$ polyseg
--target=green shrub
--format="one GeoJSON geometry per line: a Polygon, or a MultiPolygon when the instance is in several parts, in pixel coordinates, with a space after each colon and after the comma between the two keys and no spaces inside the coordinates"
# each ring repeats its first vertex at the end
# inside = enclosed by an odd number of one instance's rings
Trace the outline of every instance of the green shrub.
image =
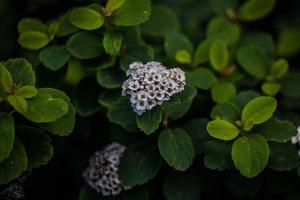
{"type": "MultiPolygon", "coordinates": [[[[20,20],[18,24],[18,43],[23,48],[18,58],[0,62],[0,185],[9,184],[23,173],[47,164],[53,156],[54,147],[51,142],[54,137],[49,135],[68,136],[73,132],[82,140],[84,149],[80,152],[79,146],[71,145],[63,152],[69,165],[79,164],[73,172],[78,181],[87,164],[90,154],[111,142],[116,142],[126,146],[126,151],[117,154],[117,176],[108,180],[118,182],[120,191],[112,192],[118,196],[102,197],[110,193],[92,189],[85,182],[80,182],[81,191],[71,190],[81,200],[112,199],[140,199],[195,200],[202,198],[212,199],[221,197],[252,198],[292,198],[300,193],[294,188],[299,185],[299,157],[296,145],[297,126],[300,122],[299,112],[300,104],[300,75],[296,68],[299,54],[299,26],[287,16],[274,17],[272,11],[282,4],[275,0],[210,0],[188,0],[165,2],[145,0],[110,0],[98,2],[85,1],[86,5],[75,6],[53,19],[44,20],[28,17],[20,20]],[[291,178],[292,182],[281,188],[284,174],[291,178]],[[277,33],[268,25],[274,21],[279,24],[277,33]],[[74,130],[76,112],[78,124],[74,130]],[[146,96],[153,92],[155,97],[146,96]]],[[[107,167],[111,154],[108,146],[90,159],[90,170],[107,167]],[[97,156],[104,161],[97,165],[97,156]]],[[[84,176],[86,180],[94,176],[88,170],[84,176]]],[[[105,168],[104,172],[113,173],[105,168]]]]}

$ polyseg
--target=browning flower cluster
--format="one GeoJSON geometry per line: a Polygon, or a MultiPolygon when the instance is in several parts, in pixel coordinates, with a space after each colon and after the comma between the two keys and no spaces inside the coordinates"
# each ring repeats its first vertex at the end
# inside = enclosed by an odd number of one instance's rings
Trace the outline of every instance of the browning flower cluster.
{"type": "Polygon", "coordinates": [[[129,189],[124,187],[123,187],[118,175],[118,168],[121,155],[125,151],[126,147],[118,143],[114,142],[105,147],[102,151],[98,151],[90,158],[88,167],[86,169],[83,174],[83,176],[88,185],[99,193],[100,193],[104,196],[114,195],[118,195],[123,189],[129,189]]]}
{"type": "Polygon", "coordinates": [[[185,73],[181,69],[177,68],[168,69],[160,63],[152,61],[145,64],[138,62],[134,62],[128,66],[129,68],[126,74],[128,78],[122,85],[122,95],[124,96],[128,94],[132,97],[130,97],[131,104],[135,112],[140,115],[148,110],[150,110],[156,106],[161,104],[165,101],[169,101],[171,96],[184,90],[186,83],[185,73]]]}

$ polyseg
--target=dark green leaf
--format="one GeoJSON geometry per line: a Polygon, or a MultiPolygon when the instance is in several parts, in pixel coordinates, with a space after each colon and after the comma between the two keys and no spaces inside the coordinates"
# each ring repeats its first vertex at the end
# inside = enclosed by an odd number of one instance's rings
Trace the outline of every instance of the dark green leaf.
{"type": "Polygon", "coordinates": [[[108,89],[113,89],[120,88],[122,84],[126,78],[125,74],[120,70],[117,70],[109,68],[110,69],[101,69],[97,71],[97,82],[102,86],[108,89]]]}
{"type": "Polygon", "coordinates": [[[283,77],[284,78],[280,81],[281,85],[281,89],[280,92],[284,95],[290,97],[300,97],[300,86],[299,88],[300,82],[300,73],[295,72],[293,73],[289,73],[283,77]]]}
{"type": "Polygon", "coordinates": [[[15,130],[14,119],[9,114],[5,113],[0,113],[0,163],[9,156],[10,152],[12,151],[15,137],[15,130]]]}
{"type": "MultiPolygon", "coordinates": [[[[239,39],[241,34],[240,26],[236,23],[230,21],[225,18],[221,17],[216,17],[211,20],[210,20],[206,33],[207,36],[209,37],[222,35],[224,37],[228,44],[232,45],[236,43],[239,39]]],[[[221,0],[216,0],[219,1],[221,0]]],[[[235,1],[237,0],[233,0],[235,1]]]]}
{"type": "Polygon", "coordinates": [[[170,166],[175,168],[176,170],[185,171],[192,163],[195,153],[191,139],[187,133],[182,129],[177,128],[173,130],[169,129],[167,129],[163,130],[160,134],[158,142],[159,146],[159,151],[162,156],[170,166]]]}
{"type": "Polygon", "coordinates": [[[235,166],[240,172],[243,175],[249,178],[255,177],[256,176],[261,172],[262,172],[265,167],[267,164],[269,156],[269,147],[265,139],[261,136],[257,134],[251,134],[253,135],[245,136],[241,137],[235,141],[232,147],[232,151],[231,153],[235,166]]]}
{"type": "Polygon", "coordinates": [[[67,43],[67,48],[70,53],[75,57],[79,59],[91,59],[99,57],[103,52],[102,42],[100,37],[96,33],[90,32],[79,32],[71,36],[67,43]]]}
{"type": "Polygon", "coordinates": [[[287,121],[282,121],[275,118],[272,118],[265,123],[255,128],[255,132],[259,133],[260,134],[267,140],[271,141],[284,143],[290,141],[292,137],[296,135],[297,134],[297,130],[295,126],[291,122],[287,121]]]}
{"type": "Polygon", "coordinates": [[[166,35],[171,32],[175,32],[179,30],[179,23],[177,20],[176,15],[173,10],[172,11],[169,7],[162,5],[157,5],[159,6],[155,6],[152,8],[152,12],[149,20],[145,23],[141,25],[141,29],[144,34],[151,36],[158,37],[162,37],[166,35]]]}
{"type": "Polygon", "coordinates": [[[232,168],[233,164],[231,157],[231,152],[232,144],[227,142],[224,142],[216,140],[210,140],[205,143],[205,150],[204,163],[206,167],[210,169],[215,170],[223,171],[223,170],[232,168]]]}
{"type": "Polygon", "coordinates": [[[9,157],[2,162],[0,164],[0,185],[2,184],[6,184],[12,180],[16,178],[23,172],[27,169],[28,161],[28,160],[24,147],[18,138],[17,137],[14,143],[13,150],[10,152],[9,157]]]}
{"type": "Polygon", "coordinates": [[[120,179],[125,186],[128,186],[133,187],[137,185],[141,185],[147,182],[154,177],[158,173],[162,163],[158,151],[152,147],[142,150],[131,149],[127,149],[121,158],[119,167],[119,171],[120,179]]]}
{"type": "Polygon", "coordinates": [[[119,53],[122,43],[122,39],[123,39],[121,34],[116,32],[110,32],[106,31],[104,35],[103,42],[103,46],[106,52],[107,53],[111,55],[117,55],[119,53]]]}
{"type": "Polygon", "coordinates": [[[278,55],[281,56],[292,56],[298,53],[300,49],[300,42],[299,44],[300,36],[300,30],[298,26],[289,26],[280,30],[278,38],[277,51],[278,55]]]}
{"type": "Polygon", "coordinates": [[[53,156],[53,147],[51,144],[51,138],[48,136],[40,129],[27,126],[22,126],[17,129],[17,131],[24,146],[25,147],[28,158],[28,168],[32,169],[33,168],[37,168],[48,163],[53,156]]]}
{"type": "Polygon", "coordinates": [[[299,157],[297,148],[290,143],[283,143],[271,142],[269,143],[270,151],[270,156],[268,164],[268,167],[275,170],[280,171],[288,171],[292,169],[297,167],[299,161],[299,157]]]}
{"type": "Polygon", "coordinates": [[[53,45],[49,46],[40,51],[39,56],[40,61],[48,68],[51,70],[56,71],[58,70],[66,64],[69,59],[70,56],[65,46],[63,44],[62,46],[56,45],[53,45]]]}
{"type": "Polygon", "coordinates": [[[246,91],[243,91],[238,94],[234,100],[233,103],[239,107],[240,111],[242,111],[242,110],[245,106],[249,102],[253,99],[259,96],[259,94],[254,91],[250,90],[246,91]]]}
{"type": "Polygon", "coordinates": [[[35,73],[34,73],[32,65],[26,60],[21,58],[17,58],[15,59],[9,59],[8,61],[1,63],[5,66],[12,76],[13,80],[13,82],[19,86],[31,85],[34,86],[35,82],[35,73]]]}
{"type": "Polygon", "coordinates": [[[151,12],[151,4],[150,0],[125,0],[121,7],[116,10],[112,15],[111,20],[112,23],[118,26],[134,26],[143,23],[149,19],[151,12]]]}
{"type": "Polygon", "coordinates": [[[258,48],[251,46],[245,46],[238,49],[236,55],[237,60],[241,66],[246,72],[255,77],[259,79],[260,79],[264,78],[267,74],[269,67],[269,65],[267,59],[263,53],[258,48]]]}
{"type": "Polygon", "coordinates": [[[220,104],[228,102],[233,99],[236,95],[236,89],[234,84],[227,82],[216,82],[212,85],[211,94],[212,98],[216,103],[220,104]]]}
{"type": "Polygon", "coordinates": [[[240,112],[238,107],[235,104],[231,103],[225,103],[223,104],[219,104],[214,107],[213,108],[211,112],[211,118],[215,119],[220,118],[224,120],[228,121],[234,124],[237,121],[235,120],[239,120],[240,116],[240,112]]]}
{"type": "Polygon", "coordinates": [[[60,17],[59,22],[59,26],[57,31],[56,34],[59,37],[64,37],[76,32],[77,30],[78,32],[78,28],[77,28],[73,25],[72,24],[69,20],[69,16],[71,12],[68,12],[66,13],[60,17]]]}
{"type": "Polygon", "coordinates": [[[194,148],[197,154],[199,154],[203,151],[204,147],[204,144],[210,137],[206,129],[208,121],[207,119],[198,119],[196,118],[185,124],[184,127],[183,127],[190,137],[192,141],[193,145],[194,148]]]}
{"type": "Polygon", "coordinates": [[[20,22],[18,24],[18,31],[20,34],[23,33],[30,31],[36,31],[44,33],[48,32],[47,31],[47,26],[41,21],[37,19],[31,18],[27,18],[20,20],[20,22]]]}
{"type": "Polygon", "coordinates": [[[158,128],[162,119],[162,112],[160,108],[153,108],[153,109],[146,112],[141,115],[137,115],[136,117],[137,125],[140,129],[141,130],[148,135],[155,132],[158,128]]]}
{"type": "Polygon", "coordinates": [[[193,51],[193,47],[192,44],[186,36],[178,32],[170,32],[165,36],[165,40],[164,47],[168,57],[175,60],[176,58],[176,54],[180,51],[184,50],[188,52],[191,55],[193,51]]]}
{"type": "Polygon", "coordinates": [[[204,68],[200,68],[192,71],[188,71],[186,74],[187,80],[189,84],[193,86],[201,89],[206,90],[210,89],[214,82],[217,80],[215,76],[210,70],[204,68]]]}

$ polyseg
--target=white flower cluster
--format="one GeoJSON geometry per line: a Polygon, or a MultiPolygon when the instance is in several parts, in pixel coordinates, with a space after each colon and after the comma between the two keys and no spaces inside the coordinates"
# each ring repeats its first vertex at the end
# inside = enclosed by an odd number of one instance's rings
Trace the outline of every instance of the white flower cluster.
{"type": "Polygon", "coordinates": [[[291,141],[292,143],[293,144],[298,146],[299,147],[298,154],[300,157],[300,126],[298,126],[297,131],[298,132],[296,136],[292,137],[291,141]]]}
{"type": "Polygon", "coordinates": [[[184,86],[186,85],[185,73],[181,69],[177,68],[168,69],[160,63],[152,61],[145,64],[138,62],[134,62],[128,66],[129,68],[126,74],[128,78],[122,85],[122,94],[124,97],[127,93],[131,96],[130,100],[133,108],[136,113],[140,115],[148,110],[150,110],[154,107],[161,104],[165,101],[169,101],[171,96],[184,90],[184,86]]]}
{"type": "Polygon", "coordinates": [[[125,151],[126,147],[118,143],[114,142],[104,147],[103,151],[98,151],[90,158],[88,167],[86,169],[83,174],[83,176],[88,185],[99,193],[100,193],[104,196],[114,195],[118,195],[123,189],[130,189],[123,187],[118,175],[118,168],[121,155],[125,151]]]}

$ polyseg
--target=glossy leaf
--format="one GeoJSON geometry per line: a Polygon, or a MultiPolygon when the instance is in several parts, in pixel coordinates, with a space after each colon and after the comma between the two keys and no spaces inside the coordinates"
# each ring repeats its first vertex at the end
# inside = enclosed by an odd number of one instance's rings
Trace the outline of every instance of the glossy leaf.
{"type": "Polygon", "coordinates": [[[0,163],[8,157],[13,148],[14,141],[15,137],[15,128],[14,119],[7,113],[0,113],[0,163]]]}
{"type": "Polygon", "coordinates": [[[224,140],[226,141],[231,140],[237,137],[240,131],[235,125],[227,121],[219,119],[215,119],[217,120],[212,121],[207,124],[207,130],[210,135],[218,139],[224,140]]]}
{"type": "Polygon", "coordinates": [[[136,118],[138,128],[140,128],[145,134],[149,135],[155,132],[159,127],[160,123],[162,119],[162,112],[160,108],[153,108],[153,109],[146,112],[141,115],[137,115],[136,118]]]}

